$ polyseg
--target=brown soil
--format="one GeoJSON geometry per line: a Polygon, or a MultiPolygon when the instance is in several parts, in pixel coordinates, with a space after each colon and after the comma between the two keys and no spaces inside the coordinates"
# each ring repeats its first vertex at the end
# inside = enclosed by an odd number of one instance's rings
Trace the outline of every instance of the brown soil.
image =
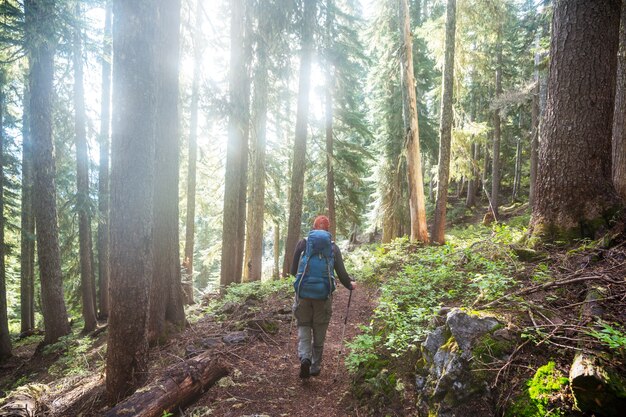
{"type": "MultiPolygon", "coordinates": [[[[221,349],[221,353],[233,369],[231,376],[218,386],[213,387],[187,411],[205,415],[220,416],[329,416],[342,416],[355,415],[356,403],[350,392],[350,379],[343,360],[346,354],[345,342],[358,334],[358,326],[369,322],[376,297],[370,289],[360,286],[353,294],[342,346],[342,332],[347,306],[349,292],[341,287],[335,294],[333,305],[333,315],[327,334],[322,372],[319,376],[303,380],[298,377],[299,363],[296,353],[296,326],[289,320],[284,320],[276,334],[270,335],[263,333],[249,343],[233,347],[221,349]]],[[[289,307],[290,299],[282,299],[283,307],[289,307]]]]}

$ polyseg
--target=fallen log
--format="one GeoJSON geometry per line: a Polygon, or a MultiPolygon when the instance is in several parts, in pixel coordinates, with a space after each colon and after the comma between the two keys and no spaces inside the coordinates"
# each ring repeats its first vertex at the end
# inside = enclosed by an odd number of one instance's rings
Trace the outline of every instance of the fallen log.
{"type": "Polygon", "coordinates": [[[0,416],[5,417],[35,417],[44,413],[47,409],[45,405],[41,400],[42,395],[48,390],[47,386],[39,384],[31,384],[17,389],[11,396],[4,401],[4,405],[0,406],[0,416]]]}
{"type": "Polygon", "coordinates": [[[202,354],[184,362],[173,366],[166,371],[164,376],[146,388],[140,389],[132,395],[106,412],[104,417],[125,417],[129,416],[140,417],[161,417],[165,411],[170,411],[188,404],[216,382],[229,373],[229,368],[218,360],[210,358],[214,355],[211,351],[202,354]]]}

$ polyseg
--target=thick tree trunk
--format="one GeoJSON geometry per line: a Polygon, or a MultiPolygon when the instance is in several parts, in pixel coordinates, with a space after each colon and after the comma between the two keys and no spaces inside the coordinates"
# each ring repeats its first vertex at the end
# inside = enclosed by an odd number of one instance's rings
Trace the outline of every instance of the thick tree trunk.
{"type": "Polygon", "coordinates": [[[445,243],[446,206],[447,204],[450,161],[453,116],[452,109],[453,94],[454,64],[456,21],[456,0],[447,0],[446,23],[445,54],[441,107],[439,155],[438,168],[438,181],[437,198],[435,207],[434,218],[431,235],[432,241],[439,244],[445,243]]]}
{"type": "Polygon", "coordinates": [[[129,394],[143,382],[147,374],[147,327],[150,286],[153,275],[153,232],[155,157],[156,93],[156,52],[158,0],[146,0],[130,2],[123,0],[113,0],[113,51],[115,58],[113,62],[112,131],[111,164],[111,220],[110,224],[111,254],[110,308],[106,370],[106,385],[109,402],[115,402],[129,394]]]}
{"type": "Polygon", "coordinates": [[[611,171],[611,134],[616,75],[620,6],[619,0],[592,2],[578,0],[556,2],[554,11],[548,93],[545,117],[541,127],[540,158],[537,186],[531,222],[531,231],[533,235],[549,239],[568,240],[583,236],[593,237],[598,229],[605,225],[612,211],[618,207],[618,199],[612,184],[611,171]]]}
{"type": "Polygon", "coordinates": [[[220,379],[229,374],[229,368],[213,358],[213,352],[207,352],[195,358],[188,360],[169,369],[164,377],[136,393],[106,412],[103,417],[162,417],[165,411],[174,411],[183,407],[202,394],[220,379]]]}
{"type": "Polygon", "coordinates": [[[621,20],[619,32],[619,42],[616,87],[614,113],[613,117],[612,140],[612,176],[614,185],[618,195],[623,203],[626,203],[626,2],[622,2],[621,13],[621,20]]]}
{"type": "Polygon", "coordinates": [[[35,263],[35,222],[33,210],[33,183],[32,142],[30,132],[30,97],[28,83],[26,83],[23,101],[22,136],[23,140],[22,147],[22,186],[20,242],[20,297],[21,333],[32,331],[35,325],[34,314],[35,263]]]}
{"type": "Polygon", "coordinates": [[[400,19],[402,43],[402,68],[404,83],[409,105],[407,112],[410,122],[409,128],[406,133],[408,184],[409,182],[409,199],[411,226],[410,240],[425,242],[429,240],[426,222],[423,179],[419,138],[419,132],[417,114],[417,103],[416,99],[412,52],[412,37],[410,29],[410,22],[408,4],[407,0],[401,0],[400,19]]]}
{"type": "MultiPolygon", "coordinates": [[[[97,327],[96,310],[93,297],[91,228],[89,180],[89,158],[87,144],[83,77],[82,36],[80,27],[74,28],[73,40],[74,90],[75,132],[75,138],[77,169],[77,198],[76,202],[79,221],[79,247],[82,311],[84,323],[83,332],[87,333],[92,331],[97,327]]],[[[76,3],[75,10],[75,17],[79,23],[82,18],[80,3],[76,3]]]]}
{"type": "Polygon", "coordinates": [[[156,162],[154,199],[154,273],[151,286],[148,325],[148,342],[153,344],[165,339],[165,318],[179,328],[183,327],[185,323],[182,295],[179,238],[178,234],[179,162],[178,100],[179,90],[178,74],[179,64],[180,0],[159,0],[159,29],[157,41],[159,51],[157,59],[157,76],[158,82],[155,142],[155,154],[156,162]]]}
{"type": "Polygon", "coordinates": [[[259,38],[257,46],[257,63],[254,76],[254,97],[253,104],[255,129],[253,129],[252,164],[250,191],[247,219],[248,229],[246,236],[246,251],[244,259],[244,281],[257,281],[262,279],[263,233],[265,202],[266,149],[267,106],[268,96],[268,67],[266,39],[269,35],[269,24],[267,15],[263,12],[260,17],[259,27],[262,34],[259,38]]]}
{"type": "Polygon", "coordinates": [[[34,209],[37,231],[37,250],[41,280],[41,299],[45,330],[43,345],[51,344],[70,332],[67,310],[64,299],[62,278],[56,203],[55,164],[53,152],[52,123],[52,102],[55,46],[57,42],[54,30],[55,2],[49,0],[45,1],[25,0],[25,22],[26,40],[30,54],[30,96],[31,130],[33,149],[34,183],[34,209]]]}
{"type": "MultiPolygon", "coordinates": [[[[495,109],[493,116],[493,125],[492,169],[491,205],[491,209],[495,220],[499,219],[499,210],[500,178],[501,174],[500,169],[500,156],[501,134],[501,122],[500,109],[495,109]]],[[[496,61],[495,88],[496,98],[502,94],[502,42],[501,37],[502,28],[500,27],[498,31],[496,50],[496,61]]]]}
{"type": "Polygon", "coordinates": [[[183,266],[185,271],[185,275],[184,279],[185,283],[185,304],[191,304],[194,302],[193,295],[195,228],[196,198],[197,156],[198,146],[197,142],[198,128],[198,109],[199,95],[200,73],[202,62],[202,51],[200,35],[203,14],[201,0],[197,0],[196,7],[196,17],[193,41],[194,55],[194,61],[191,96],[190,113],[190,129],[189,136],[187,190],[187,207],[185,227],[185,242],[183,266]]]}
{"type": "Polygon", "coordinates": [[[298,105],[296,119],[295,137],[293,150],[292,171],[290,191],[290,204],[288,226],[283,267],[283,274],[288,275],[296,244],[300,238],[304,188],[304,181],[306,161],[306,146],[309,110],[309,95],[313,46],[313,30],[317,7],[316,0],[311,0],[304,3],[304,11],[302,31],[302,47],[300,67],[298,98],[298,105]]]}
{"type": "MultiPolygon", "coordinates": [[[[530,177],[529,200],[529,205],[532,207],[535,197],[535,193],[537,177],[539,140],[539,129],[540,111],[539,107],[540,97],[540,81],[538,68],[540,61],[540,55],[536,51],[534,59],[534,76],[535,86],[533,90],[531,105],[531,143],[530,166],[530,177]]],[[[539,36],[537,35],[534,46],[539,47],[539,36]]]]}
{"type": "Polygon", "coordinates": [[[245,171],[241,164],[243,157],[245,138],[245,133],[247,122],[245,109],[246,93],[247,89],[243,80],[247,79],[246,68],[244,60],[244,0],[231,0],[231,46],[229,78],[230,112],[228,126],[228,138],[225,174],[222,244],[220,284],[223,288],[232,283],[240,282],[241,276],[236,275],[241,268],[243,254],[239,250],[239,243],[240,223],[245,217],[245,212],[241,212],[242,180],[245,171]]]}
{"type": "Polygon", "coordinates": [[[329,69],[326,75],[325,108],[325,122],[326,144],[326,202],[327,212],[330,224],[330,234],[336,239],[336,224],[334,178],[334,152],[333,123],[333,97],[332,93],[333,85],[332,76],[329,69]]]}
{"type": "Polygon", "coordinates": [[[5,250],[4,231],[5,227],[4,210],[4,126],[5,98],[4,90],[5,80],[5,74],[3,69],[0,69],[0,363],[4,360],[12,355],[11,351],[12,349],[8,325],[7,299],[6,280],[5,255],[5,250]]]}
{"type": "Polygon", "coordinates": [[[100,157],[98,181],[98,238],[99,298],[99,317],[105,320],[109,314],[110,249],[109,218],[110,195],[109,188],[110,141],[111,103],[111,24],[111,0],[107,0],[103,44],[102,77],[101,121],[99,142],[100,150],[100,157]]]}

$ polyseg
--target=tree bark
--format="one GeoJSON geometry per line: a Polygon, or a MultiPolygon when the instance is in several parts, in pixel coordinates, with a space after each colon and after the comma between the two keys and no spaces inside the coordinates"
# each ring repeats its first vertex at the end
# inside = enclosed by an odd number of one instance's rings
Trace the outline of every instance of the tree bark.
{"type": "Polygon", "coordinates": [[[111,0],[107,0],[103,43],[102,78],[101,119],[99,142],[100,152],[98,183],[98,240],[99,304],[99,317],[104,319],[108,318],[110,301],[109,292],[110,270],[110,242],[109,223],[110,215],[109,211],[110,203],[110,181],[109,174],[110,156],[111,90],[111,18],[111,0]]]}
{"type": "Polygon", "coordinates": [[[188,157],[187,198],[187,205],[185,235],[185,242],[183,266],[185,270],[185,302],[188,304],[193,304],[193,286],[195,231],[196,193],[197,163],[197,156],[198,146],[197,142],[198,128],[198,109],[199,95],[200,73],[202,62],[202,50],[200,37],[202,22],[202,5],[201,0],[197,0],[196,7],[196,18],[193,39],[194,59],[190,111],[190,125],[188,157]]]}
{"type": "Polygon", "coordinates": [[[280,223],[276,221],[274,223],[274,263],[273,275],[274,279],[278,279],[280,276],[280,223]]]}
{"type": "Polygon", "coordinates": [[[522,150],[522,144],[521,139],[517,138],[516,149],[515,167],[514,176],[514,181],[512,195],[512,200],[514,201],[518,199],[521,177],[522,150]]]}
{"type": "Polygon", "coordinates": [[[405,91],[407,95],[409,108],[406,109],[410,123],[406,133],[407,159],[411,228],[410,238],[414,241],[429,242],[426,222],[423,179],[419,138],[419,132],[417,114],[417,103],[416,99],[412,52],[412,37],[410,29],[410,22],[408,4],[407,0],[401,0],[400,19],[402,43],[402,68],[405,91]]]}
{"type": "Polygon", "coordinates": [[[244,57],[244,0],[231,0],[231,47],[229,77],[230,114],[228,124],[228,134],[227,155],[225,173],[223,222],[220,284],[223,288],[232,283],[240,282],[241,276],[236,274],[241,268],[243,254],[239,250],[239,243],[240,223],[245,217],[245,212],[241,212],[242,178],[244,171],[241,165],[243,158],[246,125],[248,122],[245,116],[246,88],[243,81],[247,78],[244,57]]]}
{"type": "MultiPolygon", "coordinates": [[[[501,122],[500,109],[495,109],[493,116],[493,137],[492,160],[492,177],[491,200],[491,209],[495,220],[499,219],[499,210],[500,178],[501,174],[500,169],[500,156],[501,134],[501,122]]],[[[496,62],[495,85],[495,92],[497,98],[502,94],[502,29],[500,25],[498,31],[496,49],[496,62]]]]}
{"type": "Polygon", "coordinates": [[[330,227],[329,231],[336,240],[336,225],[335,200],[334,161],[334,149],[333,126],[333,93],[332,95],[333,84],[332,75],[329,69],[326,75],[327,79],[326,81],[325,102],[325,113],[326,153],[326,204],[330,227]]]}
{"type": "MultiPolygon", "coordinates": [[[[539,128],[540,112],[539,108],[540,94],[540,82],[538,66],[539,66],[540,56],[538,52],[536,52],[534,58],[534,78],[535,86],[533,90],[531,105],[531,144],[530,167],[530,179],[529,200],[529,204],[532,208],[534,202],[537,177],[538,163],[539,135],[539,128]]],[[[539,47],[539,37],[538,34],[535,43],[535,47],[539,47]]]]}
{"type": "Polygon", "coordinates": [[[471,157],[471,169],[472,175],[468,183],[465,207],[469,208],[474,207],[476,203],[476,194],[478,189],[479,177],[478,159],[479,159],[478,151],[479,147],[476,142],[472,141],[470,149],[471,157]]]}
{"type": "Polygon", "coordinates": [[[622,1],[621,12],[621,19],[619,31],[619,42],[617,72],[612,134],[612,176],[614,185],[618,195],[623,203],[626,203],[626,3],[622,1]]]}
{"type": "Polygon", "coordinates": [[[446,23],[445,56],[442,91],[440,128],[440,134],[438,170],[438,185],[436,202],[431,237],[432,241],[439,244],[445,244],[446,204],[447,206],[451,146],[453,115],[452,109],[453,93],[454,69],[455,40],[456,24],[456,0],[447,0],[446,23]]]}
{"type": "Polygon", "coordinates": [[[5,100],[4,88],[5,82],[5,73],[3,69],[0,69],[0,363],[12,355],[11,351],[12,349],[8,325],[7,298],[6,282],[5,253],[5,241],[4,194],[4,114],[6,105],[5,100]]]}
{"type": "Polygon", "coordinates": [[[304,3],[304,11],[302,31],[300,71],[298,95],[298,105],[296,119],[295,137],[293,151],[291,184],[290,189],[290,202],[288,226],[283,267],[283,274],[288,275],[296,244],[300,238],[304,188],[304,181],[306,161],[306,146],[309,109],[309,96],[313,47],[313,31],[317,6],[317,0],[311,0],[304,3]]]}
{"type": "Polygon", "coordinates": [[[216,360],[212,360],[213,352],[207,352],[199,356],[174,366],[167,371],[166,375],[148,387],[137,392],[105,413],[103,417],[121,417],[125,416],[142,417],[160,417],[164,415],[164,411],[172,411],[180,409],[202,394],[220,379],[229,373],[228,367],[216,360]]]}
{"type": "MultiPolygon", "coordinates": [[[[82,313],[84,323],[83,332],[87,333],[92,331],[97,327],[96,310],[93,297],[92,278],[92,263],[91,228],[89,180],[89,161],[86,132],[86,120],[84,96],[82,51],[82,36],[79,23],[73,33],[74,96],[75,126],[75,138],[77,169],[77,198],[76,203],[79,220],[79,250],[80,270],[82,313]]],[[[75,17],[78,23],[82,20],[82,14],[79,2],[75,5],[75,17]]]]}
{"type": "Polygon", "coordinates": [[[147,327],[150,287],[153,274],[153,232],[155,157],[156,93],[156,49],[158,0],[145,0],[130,2],[123,0],[113,0],[113,51],[114,55],[113,72],[111,172],[111,220],[110,224],[111,254],[110,308],[106,370],[106,386],[109,402],[115,402],[129,394],[143,382],[147,374],[147,327]]]}
{"type": "Polygon", "coordinates": [[[34,314],[35,261],[35,222],[33,210],[33,182],[32,143],[30,132],[30,96],[28,82],[26,82],[24,87],[22,129],[22,186],[20,242],[20,301],[21,333],[32,331],[35,325],[34,314]]]}
{"type": "Polygon", "coordinates": [[[179,126],[178,103],[179,89],[178,74],[179,66],[180,0],[158,0],[159,12],[158,32],[157,80],[158,88],[157,97],[155,147],[156,168],[154,188],[154,273],[151,286],[148,325],[148,342],[153,344],[165,339],[165,318],[179,328],[184,327],[185,319],[182,298],[180,254],[178,233],[179,163],[179,126]]]}
{"type": "Polygon", "coordinates": [[[52,103],[54,64],[54,55],[58,36],[54,33],[56,12],[54,0],[25,0],[25,24],[26,40],[29,50],[30,78],[30,98],[31,130],[33,149],[34,183],[34,210],[37,228],[37,250],[41,280],[41,299],[45,330],[43,345],[51,344],[70,332],[67,311],[64,299],[62,278],[57,215],[55,173],[55,162],[53,152],[52,123],[52,103]]]}
{"type": "Polygon", "coordinates": [[[267,106],[268,96],[268,73],[267,40],[270,35],[270,24],[266,13],[261,13],[259,24],[261,34],[258,38],[257,51],[257,61],[254,78],[254,94],[253,103],[255,128],[253,129],[252,166],[249,202],[247,215],[248,231],[246,238],[246,251],[244,259],[244,281],[257,281],[262,279],[263,233],[265,202],[266,149],[267,106]]]}
{"type": "Polygon", "coordinates": [[[541,127],[540,158],[537,186],[531,222],[531,234],[548,239],[569,240],[580,237],[595,237],[595,232],[604,225],[619,203],[611,178],[611,134],[617,60],[620,6],[620,1],[590,2],[579,0],[556,2],[554,11],[547,102],[544,119],[541,127]]]}

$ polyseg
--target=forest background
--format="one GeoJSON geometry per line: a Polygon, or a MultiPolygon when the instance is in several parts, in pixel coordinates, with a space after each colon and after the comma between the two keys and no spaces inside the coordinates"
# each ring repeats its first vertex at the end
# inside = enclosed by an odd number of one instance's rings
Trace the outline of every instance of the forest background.
{"type": "MultiPolygon", "coordinates": [[[[621,202],[622,110],[623,69],[618,60],[620,2],[610,1],[594,7],[575,2],[512,1],[373,1],[367,4],[346,0],[309,1],[139,2],[135,5],[84,1],[2,1],[0,99],[2,159],[3,261],[0,265],[4,350],[10,335],[46,326],[44,346],[69,332],[67,316],[80,317],[86,332],[96,329],[98,319],[110,318],[110,342],[133,346],[122,334],[137,336],[136,328],[120,328],[112,322],[147,323],[147,340],[155,343],[165,335],[165,322],[184,326],[183,302],[229,284],[285,275],[295,243],[318,213],[328,213],[337,240],[389,242],[407,234],[413,241],[445,243],[446,220],[472,215],[475,205],[487,206],[485,222],[498,221],[501,207],[529,201],[533,216],[529,236],[556,241],[595,237],[608,228],[621,202]],[[577,55],[564,42],[569,21],[582,22],[573,33],[592,57],[577,55]],[[448,206],[448,195],[465,203],[448,206]],[[583,104],[572,93],[582,88],[583,104]],[[563,134],[573,126],[577,134],[563,134]]],[[[125,392],[135,383],[121,374],[110,394],[125,392]]],[[[109,343],[111,362],[123,356],[109,343]]]]}

